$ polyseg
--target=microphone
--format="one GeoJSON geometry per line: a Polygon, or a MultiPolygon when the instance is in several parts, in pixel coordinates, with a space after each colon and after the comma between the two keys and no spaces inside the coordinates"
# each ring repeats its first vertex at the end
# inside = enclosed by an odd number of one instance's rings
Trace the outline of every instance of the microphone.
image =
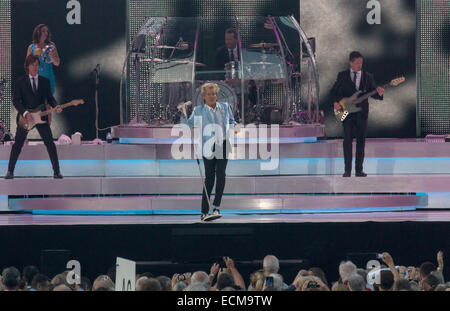
{"type": "Polygon", "coordinates": [[[184,50],[188,49],[188,42],[185,42],[183,39],[183,37],[179,37],[179,39],[175,46],[177,49],[184,50]]]}
{"type": "Polygon", "coordinates": [[[93,74],[100,74],[100,64],[97,64],[95,68],[92,70],[90,74],[92,75],[93,74]]]}
{"type": "Polygon", "coordinates": [[[178,105],[177,108],[177,109],[182,111],[184,117],[186,118],[187,116],[186,107],[191,105],[192,103],[193,102],[189,101],[178,105]]]}
{"type": "Polygon", "coordinates": [[[51,63],[52,61],[49,55],[49,54],[52,50],[52,45],[48,44],[50,45],[46,45],[42,50],[41,54],[45,63],[51,63]]]}
{"type": "Polygon", "coordinates": [[[175,47],[179,47],[182,42],[183,42],[183,38],[181,37],[179,37],[179,39],[176,44],[175,47]]]}

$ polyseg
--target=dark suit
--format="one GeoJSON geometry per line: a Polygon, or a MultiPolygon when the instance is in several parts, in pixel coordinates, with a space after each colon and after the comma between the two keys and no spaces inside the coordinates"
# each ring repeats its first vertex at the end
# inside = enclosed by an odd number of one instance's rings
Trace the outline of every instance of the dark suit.
{"type": "MultiPolygon", "coordinates": [[[[356,146],[356,153],[355,168],[356,172],[363,172],[365,141],[369,108],[369,104],[368,100],[366,100],[360,104],[362,110],[358,112],[349,114],[343,123],[344,131],[344,140],[343,144],[345,165],[345,172],[351,172],[352,164],[352,154],[353,132],[356,131],[356,137],[357,141],[356,146]]],[[[347,70],[339,73],[331,92],[333,102],[337,102],[343,98],[352,96],[357,91],[351,77],[350,70],[347,70]]],[[[363,93],[367,93],[376,89],[376,85],[372,74],[363,70],[362,72],[359,90],[363,91],[363,93]]],[[[376,95],[372,96],[375,99],[383,100],[383,96],[376,95]]]]}
{"type": "MultiPolygon", "coordinates": [[[[230,54],[228,49],[226,46],[222,46],[216,50],[214,58],[214,69],[217,70],[224,70],[225,68],[225,64],[226,64],[233,60],[230,58],[230,54]]],[[[240,59],[240,51],[238,47],[237,49],[237,59],[234,59],[234,61],[239,61],[240,59]]]]}
{"type": "MultiPolygon", "coordinates": [[[[45,100],[50,106],[54,107],[57,105],[56,101],[51,92],[50,82],[46,77],[38,76],[37,92],[33,92],[33,89],[28,74],[18,79],[15,85],[14,90],[13,101],[14,107],[18,110],[18,114],[17,118],[19,118],[19,114],[23,116],[26,111],[31,111],[41,106],[41,110],[45,110],[45,100]]],[[[50,127],[48,123],[36,125],[36,128],[43,140],[49,154],[53,169],[56,174],[60,172],[56,147],[54,143],[50,127]]],[[[13,144],[9,160],[8,171],[13,172],[18,158],[28,133],[29,132],[18,125],[14,144],[13,144]]],[[[47,116],[41,119],[46,120],[47,116]]]]}
{"type": "MultiPolygon", "coordinates": [[[[241,60],[241,52],[238,46],[236,51],[237,57],[233,60],[230,57],[230,52],[226,46],[222,46],[216,50],[214,57],[214,64],[213,69],[216,71],[223,71],[223,73],[214,74],[213,79],[216,80],[226,80],[226,76],[225,65],[230,62],[235,61],[237,62],[241,60]]],[[[250,118],[250,113],[251,107],[257,101],[256,94],[256,89],[254,81],[245,80],[246,85],[244,89],[244,101],[245,119],[247,123],[253,121],[250,118]]],[[[242,107],[240,103],[241,101],[241,88],[240,83],[237,85],[235,84],[231,85],[237,96],[238,102],[236,113],[236,118],[241,119],[242,115],[241,111],[242,107]]],[[[237,70],[240,70],[239,67],[236,67],[237,70]]]]}

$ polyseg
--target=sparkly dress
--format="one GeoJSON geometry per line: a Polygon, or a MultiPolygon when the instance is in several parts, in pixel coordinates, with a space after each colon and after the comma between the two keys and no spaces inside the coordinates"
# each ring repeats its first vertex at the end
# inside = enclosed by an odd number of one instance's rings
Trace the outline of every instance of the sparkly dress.
{"type": "MultiPolygon", "coordinates": [[[[55,76],[53,70],[53,63],[50,62],[50,58],[49,53],[50,49],[48,48],[44,49],[44,54],[43,52],[42,54],[43,50],[33,43],[31,45],[32,51],[31,51],[33,55],[39,56],[40,62],[39,75],[43,76],[49,79],[50,81],[51,91],[53,95],[55,91],[55,76]]],[[[50,42],[47,46],[54,46],[54,42],[50,42]]]]}

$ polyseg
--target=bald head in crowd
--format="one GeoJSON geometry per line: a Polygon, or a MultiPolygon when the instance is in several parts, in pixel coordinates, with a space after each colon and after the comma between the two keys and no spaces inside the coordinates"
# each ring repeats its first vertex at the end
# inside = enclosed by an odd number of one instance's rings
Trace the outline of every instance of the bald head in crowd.
{"type": "Polygon", "coordinates": [[[94,282],[92,287],[92,291],[96,291],[102,288],[110,290],[114,290],[115,288],[114,282],[111,280],[109,276],[105,275],[101,275],[97,277],[97,278],[94,282]]]}
{"type": "Polygon", "coordinates": [[[209,277],[207,273],[203,271],[196,271],[198,272],[194,272],[191,278],[191,284],[199,284],[205,287],[206,291],[210,289],[210,282],[209,277]]]}
{"type": "Polygon", "coordinates": [[[339,267],[339,274],[341,278],[342,282],[344,282],[348,281],[349,278],[357,274],[357,267],[350,261],[345,261],[347,262],[342,262],[339,267]]]}
{"type": "Polygon", "coordinates": [[[145,282],[148,278],[149,277],[143,276],[141,277],[136,280],[135,290],[138,291],[142,291],[142,288],[145,282]]]}
{"type": "Polygon", "coordinates": [[[54,291],[72,291],[68,286],[64,284],[59,284],[61,285],[57,285],[53,290],[54,291]]]}

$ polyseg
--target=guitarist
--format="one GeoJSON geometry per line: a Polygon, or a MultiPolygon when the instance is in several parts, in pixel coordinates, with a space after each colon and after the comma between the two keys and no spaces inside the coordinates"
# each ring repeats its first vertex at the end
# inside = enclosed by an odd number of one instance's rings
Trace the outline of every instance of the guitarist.
{"type": "MultiPolygon", "coordinates": [[[[46,78],[38,75],[40,63],[39,57],[34,55],[30,55],[26,57],[24,66],[27,74],[19,78],[14,89],[13,103],[18,112],[17,121],[20,115],[29,121],[33,121],[29,112],[41,106],[41,110],[45,110],[45,101],[54,108],[58,105],[51,92],[50,81],[46,78]]],[[[64,177],[61,175],[56,147],[53,140],[52,132],[48,123],[37,124],[36,127],[40,135],[43,140],[49,154],[54,173],[54,178],[60,179],[64,177]]],[[[18,122],[15,140],[11,152],[8,167],[8,171],[4,179],[10,179],[14,178],[14,169],[18,158],[28,133],[28,131],[20,126],[18,122]]],[[[58,113],[62,112],[62,107],[57,107],[56,111],[58,113]]]]}
{"type": "MultiPolygon", "coordinates": [[[[367,93],[376,89],[378,94],[371,96],[375,99],[383,100],[384,88],[380,87],[377,88],[372,74],[366,71],[362,70],[363,62],[363,55],[359,52],[355,51],[350,53],[349,59],[350,63],[350,69],[339,73],[331,92],[334,103],[334,109],[340,109],[338,101],[346,97],[350,97],[360,89],[363,93],[367,93]]],[[[344,131],[344,138],[343,145],[345,165],[345,171],[342,177],[350,177],[352,168],[352,154],[353,132],[356,131],[356,149],[355,172],[355,176],[360,177],[366,177],[367,175],[363,170],[364,153],[365,145],[365,140],[369,109],[369,102],[366,100],[360,104],[363,110],[349,114],[343,123],[344,131]]]]}

